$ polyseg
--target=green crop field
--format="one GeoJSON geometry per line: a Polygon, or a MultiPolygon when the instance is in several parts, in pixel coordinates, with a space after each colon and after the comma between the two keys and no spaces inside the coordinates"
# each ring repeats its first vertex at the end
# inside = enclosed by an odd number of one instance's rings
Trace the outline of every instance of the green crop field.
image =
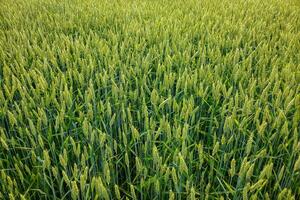
{"type": "Polygon", "coordinates": [[[96,199],[153,200],[211,200],[264,200],[300,200],[300,0],[85,0],[0,0],[0,200],[92,200],[96,199]]]}

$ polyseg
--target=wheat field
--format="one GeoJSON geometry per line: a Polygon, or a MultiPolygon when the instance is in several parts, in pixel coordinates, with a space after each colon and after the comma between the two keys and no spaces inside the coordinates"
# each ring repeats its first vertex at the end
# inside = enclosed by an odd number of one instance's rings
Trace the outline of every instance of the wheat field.
{"type": "Polygon", "coordinates": [[[215,199],[250,200],[263,199],[300,200],[300,4],[298,0],[188,0],[184,1],[172,0],[0,0],[0,199],[17,200],[33,199],[76,200],[110,199],[157,200],[163,199],[176,200],[215,199]]]}

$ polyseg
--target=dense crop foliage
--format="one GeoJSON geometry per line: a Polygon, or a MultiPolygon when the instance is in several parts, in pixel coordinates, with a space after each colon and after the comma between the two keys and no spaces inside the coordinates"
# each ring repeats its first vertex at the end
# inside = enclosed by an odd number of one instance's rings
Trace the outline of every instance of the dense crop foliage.
{"type": "Polygon", "coordinates": [[[271,0],[267,1],[251,0],[190,0],[186,1],[156,0],[143,1],[67,0],[0,0],[0,199],[142,199],[282,199],[300,199],[300,5],[297,0],[271,0]]]}

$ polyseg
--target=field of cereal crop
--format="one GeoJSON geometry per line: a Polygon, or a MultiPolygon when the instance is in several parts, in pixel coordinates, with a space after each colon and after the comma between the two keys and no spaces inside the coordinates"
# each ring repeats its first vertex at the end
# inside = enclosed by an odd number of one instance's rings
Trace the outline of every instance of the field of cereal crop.
{"type": "Polygon", "coordinates": [[[50,200],[91,200],[95,199],[154,200],[216,199],[249,200],[264,199],[295,200],[300,199],[300,4],[298,0],[185,0],[25,0],[0,0],[0,199],[9,200],[41,199],[50,200]]]}

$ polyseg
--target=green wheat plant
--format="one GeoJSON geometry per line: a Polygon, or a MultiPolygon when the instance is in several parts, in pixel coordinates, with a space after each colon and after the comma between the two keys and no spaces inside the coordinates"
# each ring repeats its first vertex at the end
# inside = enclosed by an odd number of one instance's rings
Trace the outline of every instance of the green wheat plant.
{"type": "Polygon", "coordinates": [[[218,199],[247,200],[264,199],[295,200],[300,199],[300,5],[297,0],[271,0],[267,1],[251,0],[189,0],[185,1],[167,0],[0,0],[0,199],[17,200],[45,199],[70,200],[118,199],[148,200],[155,199],[202,200],[218,199]]]}

